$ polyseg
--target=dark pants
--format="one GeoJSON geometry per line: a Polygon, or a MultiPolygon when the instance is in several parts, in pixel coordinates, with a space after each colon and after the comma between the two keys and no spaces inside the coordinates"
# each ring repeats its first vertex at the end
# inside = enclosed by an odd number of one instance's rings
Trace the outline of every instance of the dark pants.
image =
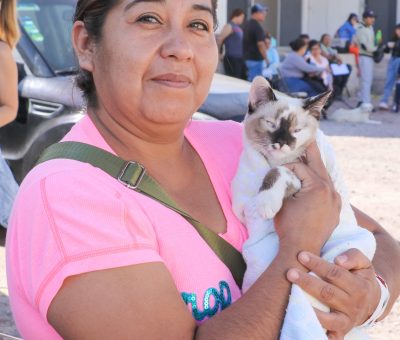
{"type": "Polygon", "coordinates": [[[339,98],[342,96],[343,90],[345,87],[351,74],[352,68],[350,65],[347,65],[347,66],[349,70],[349,74],[345,75],[334,76],[333,78],[334,96],[339,98]]]}
{"type": "Polygon", "coordinates": [[[224,67],[225,71],[225,74],[229,76],[234,77],[241,79],[246,79],[246,69],[245,64],[243,59],[235,57],[225,56],[223,60],[224,67]]]}

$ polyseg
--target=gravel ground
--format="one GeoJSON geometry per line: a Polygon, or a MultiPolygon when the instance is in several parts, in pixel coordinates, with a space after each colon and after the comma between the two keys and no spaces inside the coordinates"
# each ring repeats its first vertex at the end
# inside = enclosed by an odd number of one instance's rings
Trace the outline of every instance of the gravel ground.
{"type": "MultiPolygon", "coordinates": [[[[400,114],[377,112],[372,114],[370,118],[382,121],[382,125],[358,124],[341,124],[328,121],[322,121],[321,126],[322,130],[329,136],[334,146],[352,198],[352,203],[373,217],[380,223],[395,237],[400,241],[400,202],[399,198],[400,186],[400,177],[397,167],[400,163],[400,114]]],[[[2,339],[1,332],[17,336],[18,334],[13,324],[8,306],[7,291],[5,274],[4,237],[4,232],[0,231],[0,339],[2,339]]],[[[381,340],[400,340],[400,301],[398,301],[393,309],[392,313],[381,323],[369,331],[372,339],[381,340]]],[[[344,105],[341,103],[334,103],[327,115],[337,108],[344,105]]],[[[354,99],[350,104],[354,105],[354,99]]],[[[392,265],[399,267],[397,263],[392,265]]]]}
{"type": "MultiPolygon", "coordinates": [[[[397,167],[400,163],[400,114],[377,111],[371,115],[371,119],[381,121],[382,125],[362,124],[340,124],[323,120],[321,126],[323,131],[329,136],[338,156],[338,160],[351,195],[351,200],[354,205],[366,212],[375,219],[398,240],[400,240],[400,173],[397,167]]],[[[381,340],[400,340],[400,299],[399,299],[388,317],[369,331],[372,339],[381,340]]],[[[394,267],[400,268],[398,263],[393,263],[394,267]]],[[[332,106],[330,113],[336,108],[332,106]]],[[[335,106],[341,105],[335,102],[335,106]]]]}

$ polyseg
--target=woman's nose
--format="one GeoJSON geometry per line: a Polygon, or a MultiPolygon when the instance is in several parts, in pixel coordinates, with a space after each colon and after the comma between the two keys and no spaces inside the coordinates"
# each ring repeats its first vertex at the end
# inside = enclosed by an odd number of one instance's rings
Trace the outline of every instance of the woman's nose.
{"type": "Polygon", "coordinates": [[[174,58],[181,61],[187,60],[191,60],[194,56],[192,45],[189,37],[180,29],[171,30],[166,38],[161,50],[161,54],[163,58],[174,58]]]}

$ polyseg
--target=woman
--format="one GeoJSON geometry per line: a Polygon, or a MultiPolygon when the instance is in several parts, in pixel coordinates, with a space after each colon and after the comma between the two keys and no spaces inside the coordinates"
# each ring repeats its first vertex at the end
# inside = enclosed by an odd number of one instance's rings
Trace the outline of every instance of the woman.
{"type": "Polygon", "coordinates": [[[331,47],[332,41],[332,37],[328,34],[323,34],[320,39],[322,54],[325,58],[327,58],[330,62],[340,64],[343,62],[338,54],[338,51],[331,47]]]}
{"type": "Polygon", "coordinates": [[[243,10],[239,8],[237,8],[232,11],[229,22],[224,26],[218,38],[218,44],[220,51],[223,44],[225,48],[224,60],[223,58],[225,73],[226,75],[242,79],[246,79],[246,75],[245,64],[243,58],[243,31],[241,27],[245,18],[245,14],[243,10]]]}
{"type": "MultiPolygon", "coordinates": [[[[19,35],[16,13],[16,0],[0,1],[0,95],[0,128],[10,123],[16,118],[18,107],[18,99],[17,68],[12,55],[12,50],[18,41],[19,35]]],[[[18,190],[18,186],[5,160],[0,154],[0,226],[7,227],[9,217],[14,199],[18,190]]]]}
{"type": "Polygon", "coordinates": [[[312,40],[309,45],[310,55],[310,62],[316,65],[325,69],[321,74],[321,78],[323,83],[326,88],[333,89],[333,94],[332,99],[341,100],[343,91],[347,83],[348,79],[350,75],[351,69],[350,65],[346,65],[348,70],[348,74],[333,74],[330,63],[329,63],[328,59],[323,56],[320,43],[316,40],[312,40]]]}
{"type": "Polygon", "coordinates": [[[345,41],[346,47],[345,45],[344,51],[338,51],[342,52],[354,54],[356,63],[358,70],[359,60],[359,49],[356,43],[354,43],[354,39],[359,21],[357,14],[351,13],[348,18],[348,19],[338,30],[336,36],[345,41]]]}
{"type": "MultiPolygon", "coordinates": [[[[309,253],[318,253],[338,219],[339,204],[337,195],[332,189],[316,147],[308,149],[308,164],[294,164],[293,168],[303,179],[305,186],[299,194],[303,199],[288,199],[277,220],[281,248],[275,261],[248,293],[242,296],[231,274],[187,221],[173,211],[154,200],[126,187],[104,172],[84,163],[59,159],[41,164],[26,178],[18,195],[7,242],[8,275],[10,299],[17,326],[24,337],[35,339],[86,338],[181,339],[262,338],[278,336],[290,286],[288,278],[334,308],[336,312],[318,315],[326,328],[339,337],[355,325],[363,323],[379,303],[379,288],[372,265],[358,251],[348,251],[334,266],[309,253]],[[334,294],[332,299],[321,297],[320,290],[328,289],[334,294]],[[313,278],[304,272],[312,270],[325,279],[313,278]],[[306,250],[300,261],[296,259],[300,250],[306,250]],[[303,214],[312,206],[312,213],[303,214]]],[[[234,174],[241,148],[241,127],[235,123],[227,122],[208,123],[191,121],[191,116],[206,98],[218,59],[218,52],[213,30],[216,23],[216,1],[202,0],[177,1],[79,0],[74,19],[72,39],[82,72],[78,82],[88,99],[88,114],[64,139],[88,143],[113,153],[124,159],[137,161],[185,211],[240,250],[247,233],[231,211],[230,182],[234,174]]],[[[377,224],[358,211],[359,222],[376,232],[380,250],[384,248],[395,262],[399,258],[397,245],[377,224]]],[[[398,293],[399,279],[378,251],[376,270],[387,280],[393,299],[398,293]]]]}
{"type": "Polygon", "coordinates": [[[321,48],[319,42],[315,40],[311,40],[309,43],[308,48],[310,52],[309,62],[312,64],[324,69],[320,75],[320,80],[321,78],[322,82],[327,89],[333,89],[333,79],[328,59],[321,55],[321,48]]]}
{"type": "Polygon", "coordinates": [[[387,75],[384,90],[384,92],[379,105],[379,109],[388,110],[389,108],[388,102],[393,90],[394,85],[397,79],[398,79],[400,62],[400,24],[397,24],[395,28],[392,41],[389,44],[388,51],[392,50],[391,51],[391,58],[388,65],[387,70],[387,75]]]}
{"type": "Polygon", "coordinates": [[[308,96],[314,96],[327,90],[319,81],[314,81],[312,77],[319,77],[324,70],[324,68],[309,64],[304,58],[305,53],[309,47],[303,38],[299,38],[289,43],[292,50],[283,61],[280,67],[281,74],[289,92],[306,92],[308,96]]]}
{"type": "Polygon", "coordinates": [[[350,46],[356,33],[356,27],[359,21],[358,18],[357,14],[353,13],[351,13],[348,18],[346,22],[338,29],[337,33],[337,37],[344,40],[345,41],[347,46],[350,46]]]}

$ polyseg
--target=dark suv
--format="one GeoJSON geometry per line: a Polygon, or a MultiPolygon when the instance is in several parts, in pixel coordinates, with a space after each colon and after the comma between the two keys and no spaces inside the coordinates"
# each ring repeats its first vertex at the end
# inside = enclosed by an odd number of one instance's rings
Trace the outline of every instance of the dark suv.
{"type": "MultiPolygon", "coordinates": [[[[80,120],[84,115],[82,95],[74,84],[74,77],[77,69],[70,36],[74,11],[76,0],[18,0],[18,12],[21,31],[21,38],[14,53],[19,72],[19,109],[16,121],[0,129],[0,146],[3,154],[9,163],[17,180],[20,181],[35,163],[44,148],[62,138],[76,122],[80,120]]],[[[208,98],[201,108],[201,120],[205,117],[213,117],[217,119],[232,119],[240,120],[246,111],[246,105],[249,88],[249,83],[216,74],[208,98]]]]}

